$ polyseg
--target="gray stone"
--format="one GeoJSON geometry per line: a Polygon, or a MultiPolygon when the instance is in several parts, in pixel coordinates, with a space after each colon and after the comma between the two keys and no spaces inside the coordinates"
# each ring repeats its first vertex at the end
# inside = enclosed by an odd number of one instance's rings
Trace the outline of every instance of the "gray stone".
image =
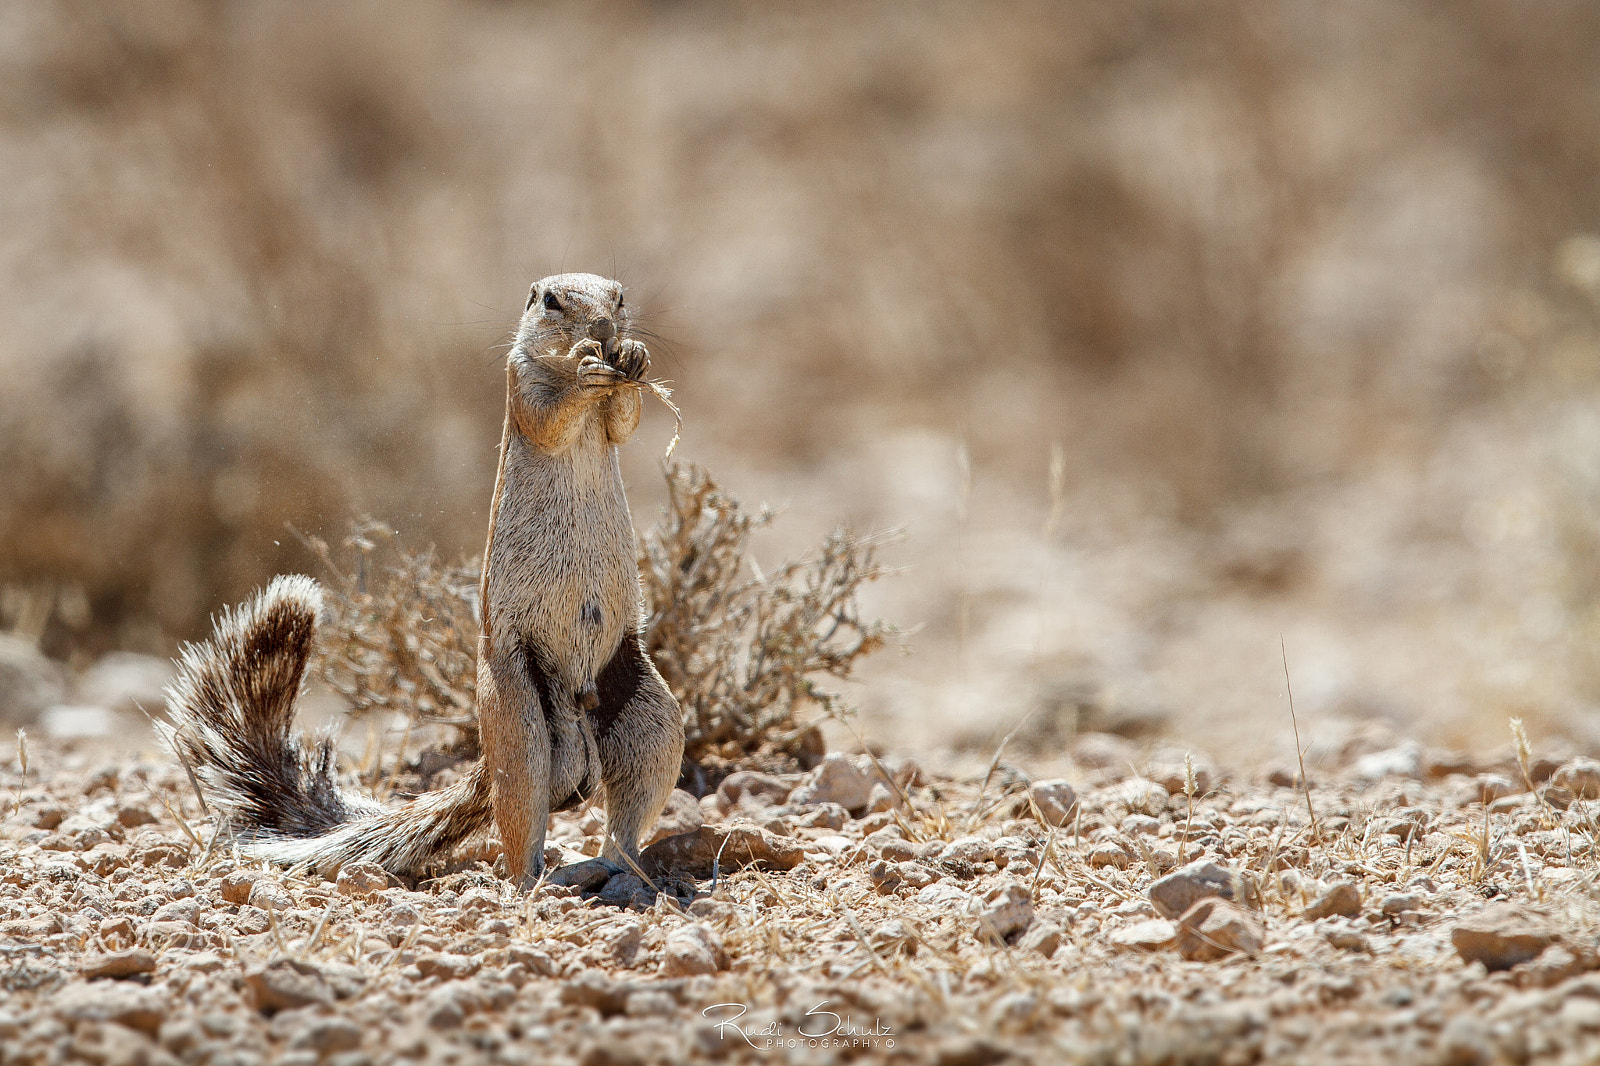
{"type": "Polygon", "coordinates": [[[668,976],[689,976],[714,973],[727,967],[728,959],[719,935],[708,926],[701,923],[692,923],[675,930],[667,936],[663,949],[663,971],[668,976]]]}
{"type": "Polygon", "coordinates": [[[1178,918],[1200,900],[1212,897],[1235,901],[1238,889],[1245,888],[1245,895],[1249,897],[1248,887],[1241,884],[1240,878],[1231,870],[1203,858],[1191,863],[1159,879],[1149,887],[1148,897],[1160,915],[1169,918],[1178,918]]]}
{"type": "Polygon", "coordinates": [[[1307,907],[1303,915],[1305,919],[1313,921],[1332,916],[1355,917],[1360,914],[1361,898],[1357,885],[1350,881],[1342,881],[1330,885],[1307,907]]]}
{"type": "Polygon", "coordinates": [[[1258,955],[1264,946],[1265,934],[1260,921],[1252,914],[1221,898],[1205,898],[1194,904],[1179,920],[1177,946],[1179,953],[1189,961],[1214,961],[1230,954],[1240,953],[1252,956],[1258,955]]]}
{"type": "Polygon", "coordinates": [[[1504,903],[1492,905],[1458,922],[1452,930],[1451,941],[1459,956],[1466,962],[1480,962],[1490,971],[1504,970],[1536,958],[1560,937],[1543,916],[1514,904],[1504,903]]]}

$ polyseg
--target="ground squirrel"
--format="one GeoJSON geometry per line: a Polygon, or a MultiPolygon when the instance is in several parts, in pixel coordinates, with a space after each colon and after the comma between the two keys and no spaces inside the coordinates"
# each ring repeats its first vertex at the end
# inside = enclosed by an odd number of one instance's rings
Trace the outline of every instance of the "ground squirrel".
{"type": "Polygon", "coordinates": [[[614,866],[622,854],[637,860],[639,839],[661,812],[679,773],[684,735],[678,706],[642,647],[635,543],[616,450],[638,426],[649,352],[631,336],[620,284],[589,274],[562,274],[534,283],[508,360],[506,413],[480,593],[481,624],[476,693],[484,760],[462,781],[393,809],[340,791],[330,738],[306,747],[290,726],[322,596],[315,582],[302,576],[279,577],[251,602],[221,615],[210,640],[185,649],[168,696],[167,742],[212,796],[252,854],[285,863],[306,862],[326,872],[352,860],[370,860],[396,873],[415,873],[493,819],[503,839],[507,876],[525,888],[542,876],[548,814],[583,802],[604,786],[608,839],[601,858],[614,866]]]}

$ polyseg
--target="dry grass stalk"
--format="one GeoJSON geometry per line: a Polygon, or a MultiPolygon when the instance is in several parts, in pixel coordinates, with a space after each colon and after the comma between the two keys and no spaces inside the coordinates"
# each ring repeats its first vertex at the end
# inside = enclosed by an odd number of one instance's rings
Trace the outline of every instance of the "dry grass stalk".
{"type": "MultiPolygon", "coordinates": [[[[839,695],[818,685],[820,678],[847,679],[859,659],[883,646],[892,629],[885,623],[860,617],[857,599],[862,586],[885,573],[875,556],[877,541],[836,530],[815,553],[763,574],[749,559],[749,537],[774,519],[771,510],[750,511],[721,489],[703,468],[674,463],[665,466],[668,504],[657,524],[641,536],[639,562],[646,612],[645,645],[683,709],[687,760],[702,764],[804,756],[817,720],[800,716],[809,703],[823,716],[842,716],[847,710],[839,695]]],[[[327,618],[314,667],[359,716],[378,711],[401,711],[413,722],[456,727],[455,752],[472,755],[476,749],[475,690],[479,563],[445,565],[432,550],[409,553],[394,533],[371,521],[359,523],[343,544],[349,562],[343,566],[320,538],[303,538],[327,568],[327,618]]]]}

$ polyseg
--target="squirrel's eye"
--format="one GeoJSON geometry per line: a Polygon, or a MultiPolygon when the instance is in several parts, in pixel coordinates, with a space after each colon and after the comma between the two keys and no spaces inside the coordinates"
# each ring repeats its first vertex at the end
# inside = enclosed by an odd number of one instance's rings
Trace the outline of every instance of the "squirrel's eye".
{"type": "Polygon", "coordinates": [[[617,302],[617,310],[620,315],[624,308],[624,298],[619,294],[617,302]]]}
{"type": "Polygon", "coordinates": [[[553,292],[546,292],[543,301],[544,310],[560,313],[563,309],[559,300],[553,292]]]}

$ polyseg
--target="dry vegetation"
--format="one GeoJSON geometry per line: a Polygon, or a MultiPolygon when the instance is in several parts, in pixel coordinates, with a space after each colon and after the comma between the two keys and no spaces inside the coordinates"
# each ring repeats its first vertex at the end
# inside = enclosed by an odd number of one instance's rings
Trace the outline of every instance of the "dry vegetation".
{"type": "MultiPolygon", "coordinates": [[[[874,540],[835,530],[814,554],[762,571],[750,556],[750,537],[775,518],[769,508],[752,513],[701,469],[676,462],[663,468],[669,494],[662,516],[640,537],[639,560],[644,592],[645,646],[684,710],[686,772],[697,794],[715,786],[732,768],[809,769],[823,754],[818,721],[848,712],[839,695],[821,686],[825,679],[848,680],[859,659],[879,649],[892,632],[885,622],[860,617],[861,588],[882,575],[874,540]]],[[[475,706],[479,562],[445,565],[434,550],[408,552],[391,530],[365,521],[344,540],[344,562],[319,538],[307,538],[328,577],[327,616],[322,624],[315,669],[358,717],[396,711],[420,724],[453,727],[450,752],[470,759],[478,754],[475,706]]]]}

